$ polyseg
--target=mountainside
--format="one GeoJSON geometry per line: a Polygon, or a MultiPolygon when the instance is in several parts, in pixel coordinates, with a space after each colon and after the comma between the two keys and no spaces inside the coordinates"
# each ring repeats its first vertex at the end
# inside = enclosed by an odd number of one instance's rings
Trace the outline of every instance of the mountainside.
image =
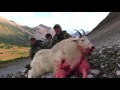
{"type": "Polygon", "coordinates": [[[98,24],[91,32],[87,35],[88,37],[94,45],[95,47],[94,53],[88,58],[89,62],[92,68],[93,67],[99,69],[100,71],[99,77],[102,78],[120,78],[120,12],[110,12],[107,17],[98,24]]]}
{"type": "Polygon", "coordinates": [[[54,30],[52,30],[52,28],[46,26],[41,24],[40,25],[33,28],[30,28],[30,27],[17,24],[15,21],[5,19],[4,17],[0,17],[0,42],[4,43],[15,44],[13,45],[24,46],[29,46],[29,42],[28,40],[30,35],[33,35],[37,38],[35,39],[40,39],[44,40],[45,38],[45,34],[48,33],[52,33],[50,34],[54,35],[54,30]]]}
{"type": "Polygon", "coordinates": [[[32,35],[31,31],[30,33],[29,30],[25,28],[25,27],[18,24],[13,21],[8,20],[2,17],[0,17],[0,42],[4,43],[15,44],[13,45],[24,46],[28,46],[29,45],[28,40],[29,35],[32,35]]]}
{"type": "Polygon", "coordinates": [[[49,27],[42,24],[39,25],[33,28],[35,29],[33,33],[36,38],[36,39],[40,39],[44,40],[45,39],[45,35],[48,33],[49,33],[53,36],[55,33],[53,29],[49,27]]]}
{"type": "Polygon", "coordinates": [[[88,35],[89,39],[93,42],[96,47],[99,47],[105,45],[118,44],[120,41],[119,36],[120,38],[120,12],[110,12],[107,17],[96,26],[88,35]]]}

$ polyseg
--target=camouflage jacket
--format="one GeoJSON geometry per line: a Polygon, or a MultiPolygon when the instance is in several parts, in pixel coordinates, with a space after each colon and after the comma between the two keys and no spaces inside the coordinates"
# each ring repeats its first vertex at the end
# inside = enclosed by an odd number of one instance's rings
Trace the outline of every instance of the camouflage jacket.
{"type": "Polygon", "coordinates": [[[55,34],[52,41],[52,46],[53,46],[57,43],[65,39],[67,39],[71,37],[73,37],[65,31],[62,31],[60,35],[55,34]]]}
{"type": "Polygon", "coordinates": [[[52,48],[53,44],[52,46],[52,39],[51,41],[47,41],[46,39],[46,48],[48,49],[52,48]]]}
{"type": "Polygon", "coordinates": [[[40,40],[37,40],[35,44],[36,45],[31,45],[30,54],[31,59],[32,59],[37,51],[42,49],[46,49],[46,46],[44,42],[40,40]]]}

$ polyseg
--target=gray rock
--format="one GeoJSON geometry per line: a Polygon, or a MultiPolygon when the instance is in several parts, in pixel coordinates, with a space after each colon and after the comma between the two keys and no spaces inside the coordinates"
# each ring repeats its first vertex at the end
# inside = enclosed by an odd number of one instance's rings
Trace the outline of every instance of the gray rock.
{"type": "Polygon", "coordinates": [[[25,76],[25,73],[21,73],[20,75],[25,76]]]}
{"type": "Polygon", "coordinates": [[[119,48],[120,48],[120,45],[116,46],[119,48]]]}
{"type": "Polygon", "coordinates": [[[108,78],[113,78],[113,76],[108,76],[108,78]]]}
{"type": "Polygon", "coordinates": [[[96,55],[97,54],[94,50],[94,52],[92,52],[92,55],[96,55]]]}
{"type": "Polygon", "coordinates": [[[80,77],[73,75],[69,78],[80,78],[80,77]]]}
{"type": "Polygon", "coordinates": [[[100,72],[100,70],[95,69],[91,69],[90,72],[91,73],[95,75],[98,75],[100,72]]]}
{"type": "Polygon", "coordinates": [[[90,75],[89,73],[88,78],[94,78],[94,77],[91,73],[90,75]]]}
{"type": "Polygon", "coordinates": [[[101,50],[103,50],[101,51],[105,50],[104,46],[101,50]]]}
{"type": "Polygon", "coordinates": [[[101,64],[101,68],[104,68],[103,64],[102,66],[101,64]]]}
{"type": "Polygon", "coordinates": [[[93,59],[93,61],[97,61],[99,59],[93,59]]]}
{"type": "Polygon", "coordinates": [[[53,78],[53,74],[51,73],[47,74],[46,74],[41,77],[42,78],[53,78]]]}
{"type": "Polygon", "coordinates": [[[25,73],[27,70],[27,68],[26,68],[22,70],[21,69],[21,73],[25,73]]]}
{"type": "Polygon", "coordinates": [[[103,51],[99,51],[100,55],[102,52],[103,51]]]}
{"type": "Polygon", "coordinates": [[[26,73],[25,75],[26,79],[28,76],[26,73]]]}
{"type": "Polygon", "coordinates": [[[109,66],[107,65],[109,64],[105,64],[105,67],[109,66]]]}
{"type": "Polygon", "coordinates": [[[117,55],[120,55],[120,52],[118,52],[117,55]]]}
{"type": "Polygon", "coordinates": [[[14,74],[12,77],[13,78],[15,78],[14,74]]]}
{"type": "Polygon", "coordinates": [[[54,78],[52,76],[48,75],[45,77],[43,78],[54,78]]]}
{"type": "Polygon", "coordinates": [[[119,59],[120,59],[120,55],[119,57],[116,58],[119,59]]]}
{"type": "Polygon", "coordinates": [[[118,64],[119,69],[120,68],[120,64],[118,64]]]}
{"type": "Polygon", "coordinates": [[[107,46],[108,49],[112,49],[114,47],[112,46],[107,46]]]}
{"type": "Polygon", "coordinates": [[[101,57],[105,58],[107,56],[103,55],[98,56],[100,57],[103,58],[101,57]]]}
{"type": "Polygon", "coordinates": [[[103,77],[107,77],[107,75],[105,74],[103,74],[103,77]]]}
{"type": "Polygon", "coordinates": [[[117,76],[119,76],[120,75],[120,71],[116,71],[117,76]]]}
{"type": "Polygon", "coordinates": [[[118,43],[120,43],[120,40],[118,40],[118,43]]]}

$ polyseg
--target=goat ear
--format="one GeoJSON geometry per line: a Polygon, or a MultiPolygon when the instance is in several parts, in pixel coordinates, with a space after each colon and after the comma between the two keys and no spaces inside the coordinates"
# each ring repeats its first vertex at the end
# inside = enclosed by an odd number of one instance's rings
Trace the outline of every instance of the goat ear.
{"type": "Polygon", "coordinates": [[[76,38],[72,39],[73,42],[77,42],[78,40],[78,38],[76,38]]]}

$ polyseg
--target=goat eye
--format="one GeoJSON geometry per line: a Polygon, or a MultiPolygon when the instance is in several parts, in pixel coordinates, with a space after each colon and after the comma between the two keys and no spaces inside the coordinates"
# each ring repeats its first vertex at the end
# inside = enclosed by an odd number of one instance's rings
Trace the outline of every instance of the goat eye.
{"type": "Polygon", "coordinates": [[[85,40],[80,40],[83,41],[85,40]]]}

